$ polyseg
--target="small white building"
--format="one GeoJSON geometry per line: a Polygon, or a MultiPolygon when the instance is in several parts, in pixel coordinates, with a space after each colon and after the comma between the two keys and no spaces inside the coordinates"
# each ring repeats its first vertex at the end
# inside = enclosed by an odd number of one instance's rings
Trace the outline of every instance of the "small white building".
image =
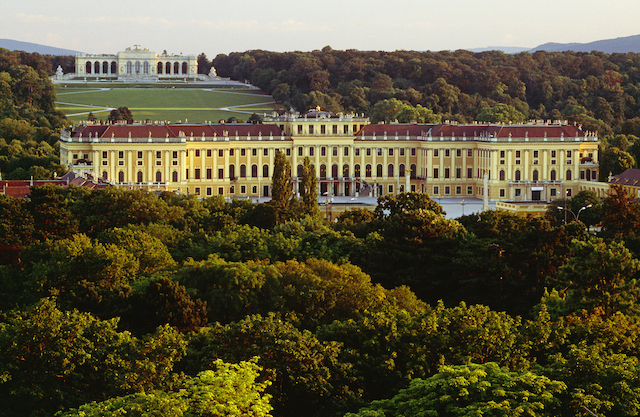
{"type": "Polygon", "coordinates": [[[193,80],[198,77],[197,59],[196,55],[168,55],[165,51],[161,56],[147,48],[141,48],[139,44],[113,55],[101,55],[77,54],[75,60],[75,78],[90,78],[114,79],[125,81],[157,81],[161,79],[184,79],[193,80]]]}

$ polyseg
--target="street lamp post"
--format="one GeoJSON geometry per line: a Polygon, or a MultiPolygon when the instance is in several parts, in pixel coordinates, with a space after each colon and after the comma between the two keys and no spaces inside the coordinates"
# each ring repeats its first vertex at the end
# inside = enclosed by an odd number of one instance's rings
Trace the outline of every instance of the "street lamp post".
{"type": "Polygon", "coordinates": [[[592,204],[588,204],[587,206],[583,206],[583,207],[579,209],[577,213],[575,213],[571,210],[565,207],[557,206],[557,209],[566,211],[565,212],[565,225],[566,223],[566,214],[567,212],[571,213],[574,217],[574,220],[577,222],[579,220],[579,216],[582,211],[592,207],[592,204]]]}

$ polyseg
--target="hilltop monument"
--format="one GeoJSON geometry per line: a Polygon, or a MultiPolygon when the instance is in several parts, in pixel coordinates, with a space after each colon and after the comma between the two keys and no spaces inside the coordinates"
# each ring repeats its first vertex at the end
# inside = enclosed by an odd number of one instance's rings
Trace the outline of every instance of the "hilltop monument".
{"type": "Polygon", "coordinates": [[[77,54],[75,58],[75,78],[82,78],[96,77],[95,78],[135,82],[156,82],[162,79],[187,80],[198,80],[198,71],[197,57],[193,55],[168,55],[165,50],[161,56],[137,44],[113,55],[107,55],[77,54]]]}

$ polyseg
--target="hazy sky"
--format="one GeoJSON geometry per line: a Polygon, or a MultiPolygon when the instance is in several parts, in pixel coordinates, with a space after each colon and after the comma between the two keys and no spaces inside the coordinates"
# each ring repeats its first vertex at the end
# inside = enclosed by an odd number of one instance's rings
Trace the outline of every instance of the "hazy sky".
{"type": "Polygon", "coordinates": [[[156,52],[193,54],[206,53],[210,59],[221,53],[259,49],[274,51],[313,50],[329,45],[334,49],[385,50],[449,50],[499,46],[533,47],[546,42],[585,42],[640,34],[640,0],[540,0],[528,2],[520,0],[338,0],[311,1],[219,0],[139,0],[98,2],[83,0],[3,0],[0,9],[0,37],[93,53],[115,53],[137,43],[156,52]]]}

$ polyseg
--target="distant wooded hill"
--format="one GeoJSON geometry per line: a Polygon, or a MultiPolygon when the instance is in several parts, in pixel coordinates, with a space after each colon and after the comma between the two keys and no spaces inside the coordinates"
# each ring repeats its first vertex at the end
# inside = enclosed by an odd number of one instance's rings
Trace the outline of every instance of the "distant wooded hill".
{"type": "Polygon", "coordinates": [[[44,55],[75,55],[81,52],[73,50],[54,47],[39,44],[8,39],[0,39],[0,47],[12,51],[24,51],[30,53],[38,53],[44,55]]]}
{"type": "Polygon", "coordinates": [[[492,50],[499,50],[506,53],[533,52],[537,51],[558,52],[570,51],[579,52],[583,52],[600,51],[608,54],[617,53],[640,53],[640,35],[624,37],[602,40],[586,43],[545,43],[531,49],[524,47],[510,47],[492,46],[485,48],[475,48],[470,50],[473,52],[480,52],[492,50]]]}

